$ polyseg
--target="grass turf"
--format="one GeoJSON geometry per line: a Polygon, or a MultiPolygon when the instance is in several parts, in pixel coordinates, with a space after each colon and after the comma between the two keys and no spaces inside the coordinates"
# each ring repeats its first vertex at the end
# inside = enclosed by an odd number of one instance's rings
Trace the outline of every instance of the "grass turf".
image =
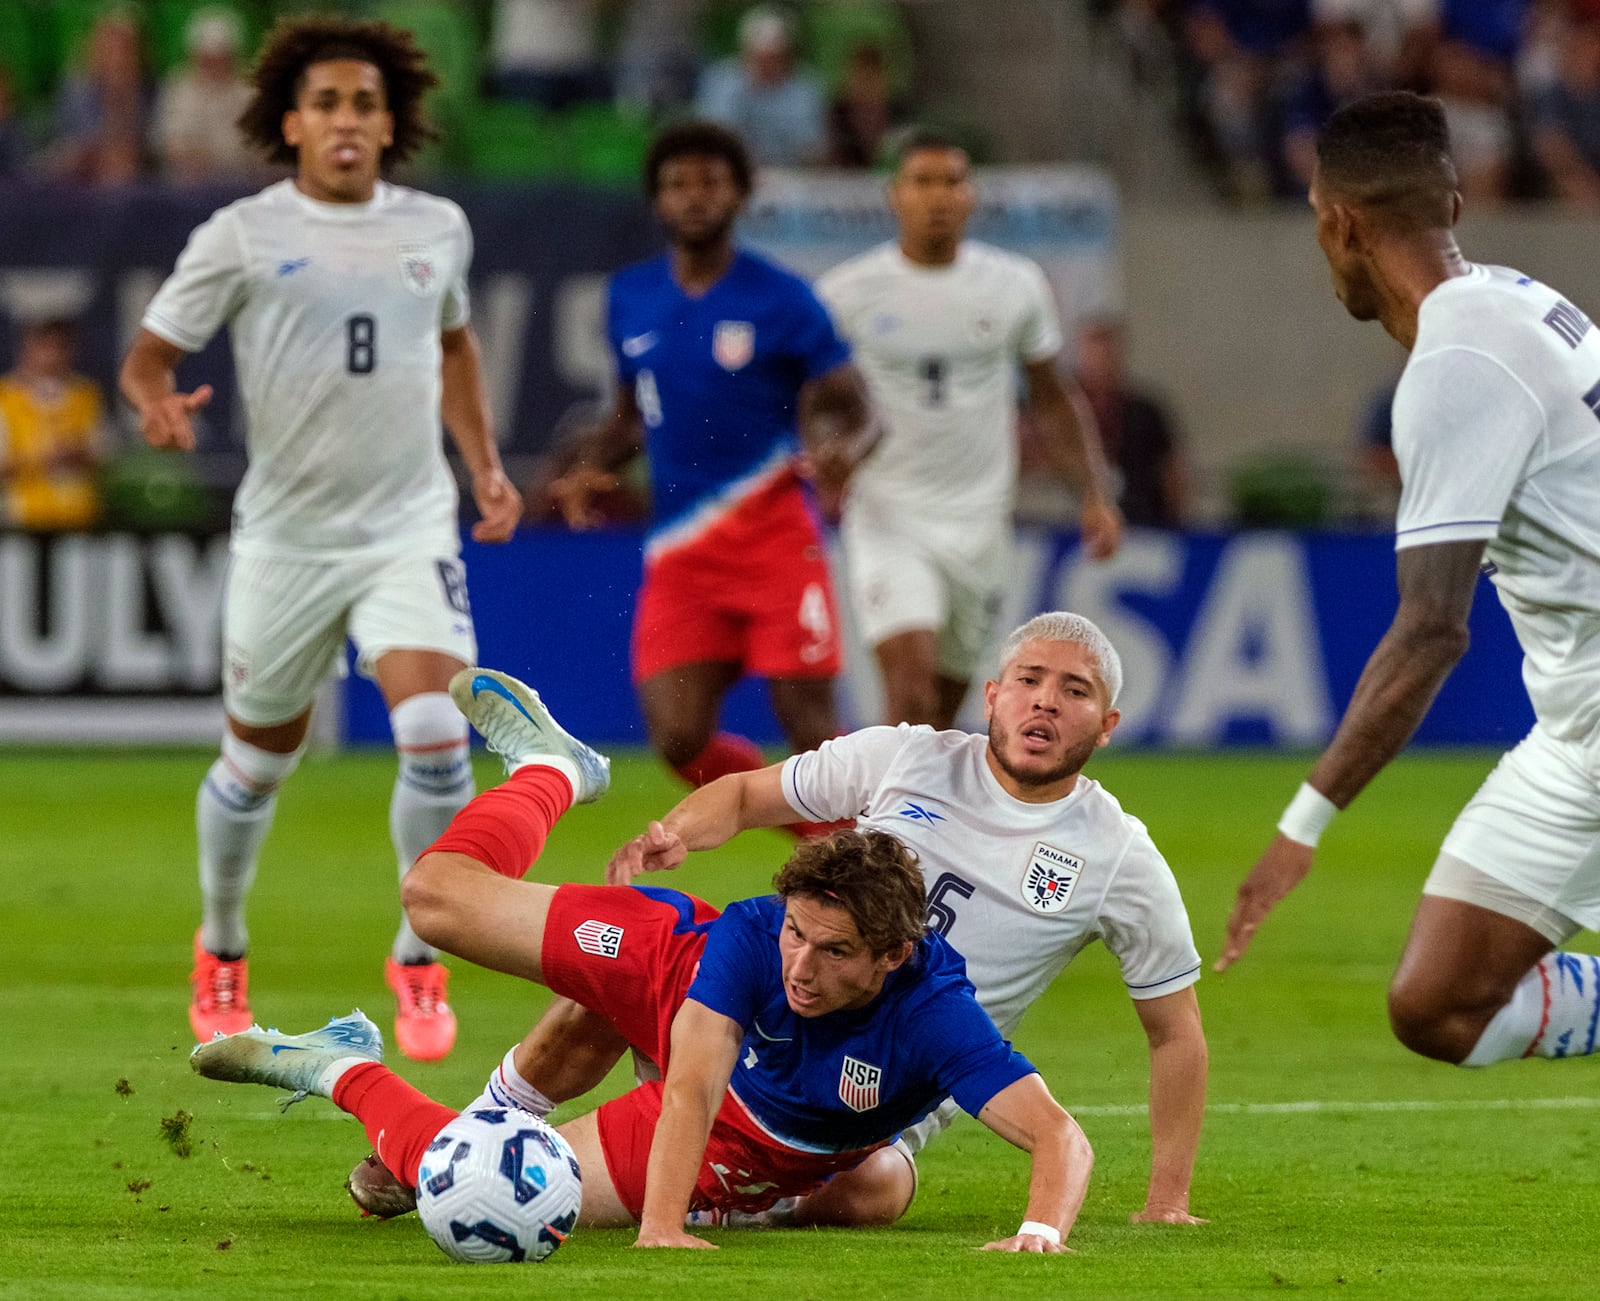
{"type": "MultiPolygon", "coordinates": [[[[1026,1159],[966,1120],[923,1154],[920,1195],[901,1225],[883,1231],[712,1232],[720,1253],[632,1253],[630,1233],[582,1231],[532,1278],[519,1268],[452,1266],[414,1221],[360,1221],[340,1185],[366,1147],[358,1125],[317,1099],[280,1116],[271,1091],[203,1082],[187,1070],[186,973],[196,910],[191,821],[194,789],[210,757],[200,753],[0,751],[0,1097],[6,1228],[0,1239],[0,1296],[51,1298],[254,1296],[273,1290],[331,1298],[495,1298],[546,1289],[564,1298],[762,1293],[777,1297],[1256,1295],[1283,1292],[1568,1297],[1585,1264],[1600,1196],[1600,1116],[1592,1063],[1527,1063],[1468,1073],[1411,1057],[1386,1032],[1382,995],[1422,878],[1448,822],[1490,764],[1485,754],[1417,754],[1395,765],[1325,839],[1318,870],[1269,923],[1240,967],[1199,987],[1212,1050],[1211,1103],[1192,1207],[1213,1221],[1199,1230],[1129,1226],[1148,1171],[1143,1038],[1108,956],[1091,948],[1026,1017],[1017,1039],[1094,1141],[1098,1164],[1069,1258],[983,1256],[973,1248],[1014,1231],[1025,1201],[1026,1159]]],[[[391,1005],[380,972],[397,907],[385,823],[392,759],[356,754],[310,759],[284,792],[252,901],[252,997],[261,1020],[298,1031],[361,1004],[387,1027],[391,1005]]],[[[1203,954],[1214,955],[1232,894],[1305,766],[1297,758],[1109,755],[1091,770],[1145,820],[1179,874],[1203,954]]],[[[452,995],[463,1025],[457,1051],[443,1064],[395,1063],[406,1077],[445,1101],[464,1102],[545,1001],[533,987],[456,963],[452,995]]],[[[533,877],[596,880],[608,850],[670,804],[678,792],[650,759],[623,757],[608,800],[568,815],[533,877]]],[[[787,841],[763,831],[703,857],[673,883],[719,902],[762,890],[787,841]]]]}

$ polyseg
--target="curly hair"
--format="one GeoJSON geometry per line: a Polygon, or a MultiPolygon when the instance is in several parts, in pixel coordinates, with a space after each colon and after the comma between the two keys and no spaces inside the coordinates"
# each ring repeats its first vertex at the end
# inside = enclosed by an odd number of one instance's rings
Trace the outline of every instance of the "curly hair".
{"type": "Polygon", "coordinates": [[[926,905],[923,880],[914,851],[886,832],[843,829],[824,838],[802,841],[774,878],[774,888],[781,897],[799,896],[837,904],[848,911],[866,945],[874,957],[889,953],[924,936],[926,905]]]}
{"type": "Polygon", "coordinates": [[[747,197],[751,192],[754,168],[745,143],[735,131],[718,123],[695,119],[672,122],[658,130],[649,143],[643,167],[643,179],[646,196],[653,201],[659,191],[661,170],[667,162],[685,156],[720,158],[727,163],[737,188],[747,197]]]}
{"type": "Polygon", "coordinates": [[[379,163],[384,168],[403,161],[439,134],[424,114],[422,102],[427,91],[439,83],[410,32],[382,22],[362,22],[327,16],[282,17],[268,34],[251,76],[255,94],[236,122],[245,139],[274,163],[295,164],[299,155],[282,137],[282,116],[295,108],[310,65],[348,58],[376,66],[383,79],[387,109],[394,118],[393,142],[384,149],[379,163]]]}

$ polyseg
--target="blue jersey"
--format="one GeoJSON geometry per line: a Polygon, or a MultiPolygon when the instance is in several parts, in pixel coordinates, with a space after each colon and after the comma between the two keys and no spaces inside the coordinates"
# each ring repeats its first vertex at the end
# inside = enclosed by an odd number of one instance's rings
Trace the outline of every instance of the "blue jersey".
{"type": "Polygon", "coordinates": [[[810,286],[796,275],[752,253],[739,251],[728,271],[702,297],[689,297],[673,279],[666,256],[619,271],[610,280],[606,327],[621,383],[631,385],[646,428],[655,518],[651,540],[689,541],[780,475],[791,475],[798,448],[796,413],[800,387],[848,360],[849,351],[810,286]]]}
{"type": "Polygon", "coordinates": [[[923,1118],[949,1095],[974,1116],[1002,1089],[1034,1072],[1033,1066],[1006,1043],[975,999],[961,956],[937,933],[920,940],[910,960],[888,975],[880,995],[864,1007],[805,1018],[791,1011],[784,993],[778,940],[786,911],[782,899],[772,896],[735,902],[710,926],[699,969],[686,997],[736,1021],[745,1031],[729,1087],[766,1131],[793,1147],[816,1152],[846,1151],[882,1143],[923,1118]]]}

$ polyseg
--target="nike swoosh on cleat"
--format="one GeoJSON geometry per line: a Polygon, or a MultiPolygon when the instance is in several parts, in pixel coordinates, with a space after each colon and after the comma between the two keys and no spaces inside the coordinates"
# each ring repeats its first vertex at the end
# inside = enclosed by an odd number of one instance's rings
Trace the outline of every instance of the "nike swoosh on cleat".
{"type": "Polygon", "coordinates": [[[480,694],[489,693],[497,695],[513,706],[527,721],[536,722],[511,692],[493,679],[481,676],[473,681],[473,693],[475,700],[480,694]]]}
{"type": "Polygon", "coordinates": [[[276,1044],[271,1046],[271,1053],[274,1056],[283,1051],[289,1050],[298,1051],[304,1051],[304,1048],[299,1045],[285,1044],[276,1044]]]}

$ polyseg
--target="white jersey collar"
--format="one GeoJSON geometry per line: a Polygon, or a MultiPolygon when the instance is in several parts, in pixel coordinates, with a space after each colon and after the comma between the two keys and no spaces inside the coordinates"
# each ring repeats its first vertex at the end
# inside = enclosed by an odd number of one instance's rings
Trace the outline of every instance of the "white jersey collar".
{"type": "Polygon", "coordinates": [[[366,220],[390,203],[394,188],[380,178],[371,200],[361,203],[331,203],[318,200],[301,191],[292,177],[281,182],[294,202],[305,212],[322,220],[345,223],[358,223],[366,220]]]}

